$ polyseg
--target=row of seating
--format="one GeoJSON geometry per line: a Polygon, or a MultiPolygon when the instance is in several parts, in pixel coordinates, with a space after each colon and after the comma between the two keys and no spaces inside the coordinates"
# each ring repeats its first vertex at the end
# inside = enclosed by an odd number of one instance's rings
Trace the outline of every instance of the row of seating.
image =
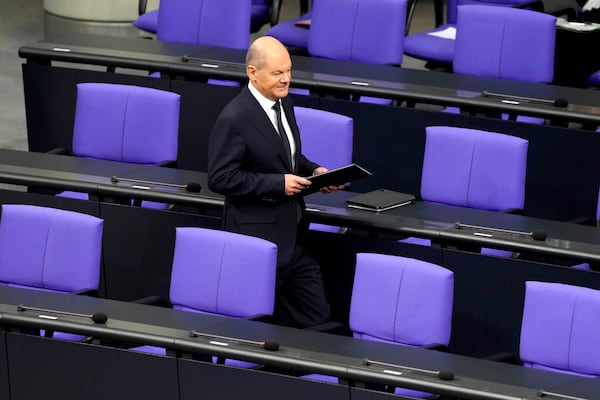
{"type": "MultiPolygon", "coordinates": [[[[406,35],[407,17],[407,0],[328,0],[314,2],[312,9],[303,16],[275,24],[266,34],[277,38],[293,52],[337,60],[373,64],[402,65],[404,54],[436,64],[460,74],[535,82],[551,82],[553,78],[555,45],[556,17],[546,13],[507,6],[534,3],[530,0],[501,3],[449,0],[448,5],[448,23],[431,31],[406,35]]],[[[158,15],[154,28],[146,25],[142,28],[155,32],[158,40],[246,49],[250,41],[251,1],[236,2],[235,6],[224,4],[219,0],[219,6],[208,7],[209,0],[188,0],[184,2],[166,0],[161,2],[160,11],[153,11],[158,15]]]]}
{"type": "MultiPolygon", "coordinates": [[[[451,334],[454,288],[454,272],[435,264],[401,256],[372,253],[359,253],[356,257],[355,273],[350,309],[349,327],[356,338],[402,345],[423,347],[440,350],[448,346],[451,334]]],[[[169,306],[184,311],[217,314],[235,318],[244,318],[271,315],[274,305],[277,250],[275,245],[262,239],[229,232],[194,227],[177,227],[171,277],[169,306]]],[[[98,288],[103,224],[102,219],[77,212],[23,204],[4,204],[1,209],[0,228],[0,282],[5,285],[73,294],[91,294],[98,288]]],[[[600,365],[597,361],[600,342],[596,333],[600,325],[600,315],[596,312],[600,304],[600,291],[587,288],[556,283],[526,282],[519,359],[524,366],[589,377],[600,376],[600,365]]],[[[427,393],[394,388],[395,393],[426,398],[427,393]]],[[[250,365],[239,360],[214,360],[245,368],[250,365]]],[[[335,377],[307,375],[308,379],[338,381],[335,377]]],[[[72,340],[80,337],[57,335],[55,337],[72,340]]],[[[139,351],[157,351],[148,347],[140,347],[139,351]]]]}

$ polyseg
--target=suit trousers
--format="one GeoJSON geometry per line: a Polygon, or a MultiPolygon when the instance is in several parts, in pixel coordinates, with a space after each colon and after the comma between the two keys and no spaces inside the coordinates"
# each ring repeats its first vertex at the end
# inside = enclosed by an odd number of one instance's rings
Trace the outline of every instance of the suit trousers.
{"type": "Polygon", "coordinates": [[[273,319],[276,324],[295,327],[303,328],[323,323],[330,319],[330,306],[327,300],[319,264],[305,252],[303,244],[299,240],[296,244],[289,264],[278,266],[276,282],[276,298],[273,319]]]}

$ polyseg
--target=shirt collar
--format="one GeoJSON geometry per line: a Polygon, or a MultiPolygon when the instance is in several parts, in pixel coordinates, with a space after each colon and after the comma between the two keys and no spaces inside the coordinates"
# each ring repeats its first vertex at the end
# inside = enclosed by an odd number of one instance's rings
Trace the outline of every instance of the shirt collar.
{"type": "Polygon", "coordinates": [[[271,111],[272,113],[272,108],[276,102],[266,97],[261,93],[254,86],[251,82],[248,82],[248,87],[251,93],[256,99],[261,106],[265,111],[268,115],[271,111]]]}

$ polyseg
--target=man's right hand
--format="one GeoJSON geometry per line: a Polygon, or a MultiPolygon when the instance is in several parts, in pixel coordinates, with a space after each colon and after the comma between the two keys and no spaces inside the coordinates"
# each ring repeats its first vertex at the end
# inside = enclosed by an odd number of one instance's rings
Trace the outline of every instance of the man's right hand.
{"type": "Polygon", "coordinates": [[[285,194],[289,196],[294,195],[300,193],[304,189],[308,188],[311,184],[311,181],[299,176],[292,174],[285,174],[285,194]]]}

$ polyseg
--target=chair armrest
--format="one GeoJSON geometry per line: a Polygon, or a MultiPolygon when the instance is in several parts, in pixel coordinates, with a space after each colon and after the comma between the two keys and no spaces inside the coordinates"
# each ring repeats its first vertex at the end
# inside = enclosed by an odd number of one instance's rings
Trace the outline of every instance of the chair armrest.
{"type": "Polygon", "coordinates": [[[169,301],[163,297],[162,296],[154,295],[153,295],[141,298],[130,301],[130,302],[138,304],[153,305],[163,307],[170,307],[169,301]]]}

